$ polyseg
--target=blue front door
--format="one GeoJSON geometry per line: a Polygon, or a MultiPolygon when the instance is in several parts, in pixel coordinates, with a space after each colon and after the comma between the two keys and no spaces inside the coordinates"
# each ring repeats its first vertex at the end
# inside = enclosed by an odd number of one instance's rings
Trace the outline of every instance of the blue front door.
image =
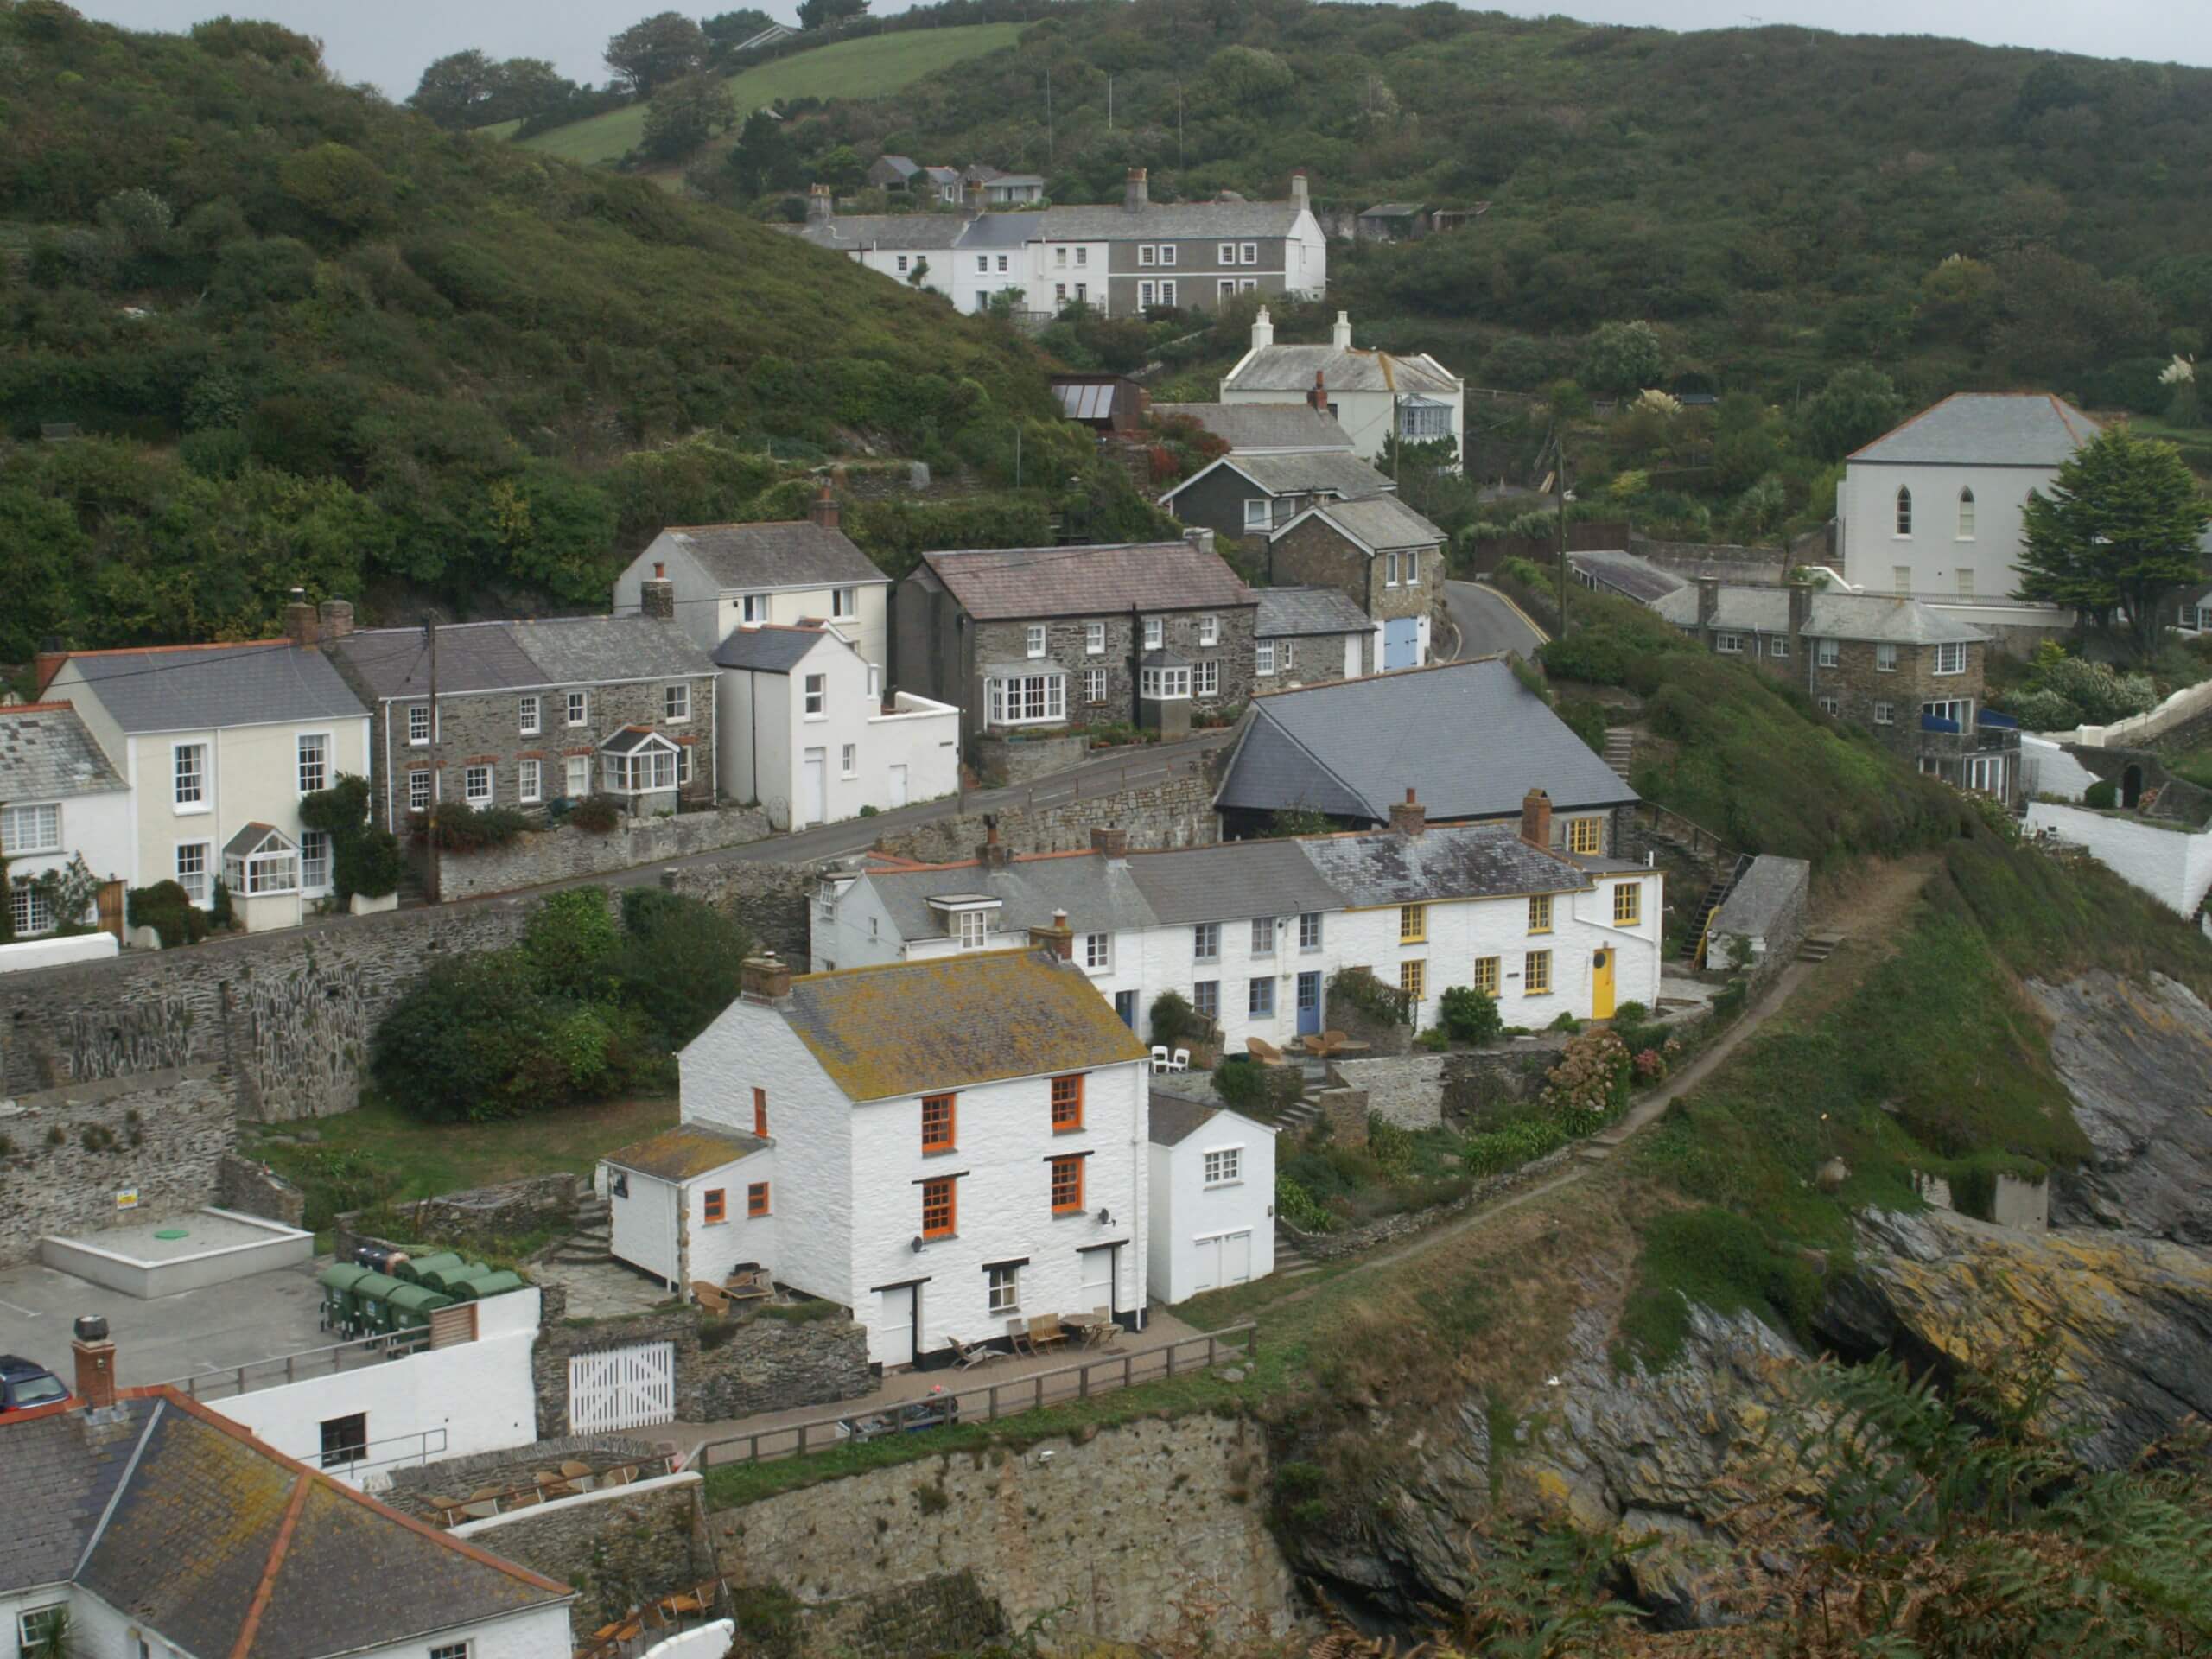
{"type": "Polygon", "coordinates": [[[1417,618],[1395,618],[1385,620],[1383,666],[1386,671],[1419,666],[1419,623],[1417,618]]]}
{"type": "Polygon", "coordinates": [[[1296,987],[1296,1031],[1299,1035],[1317,1034],[1321,1031],[1321,974],[1316,970],[1299,974],[1296,987]]]}
{"type": "Polygon", "coordinates": [[[1124,1024],[1133,1029],[1137,1014],[1137,994],[1135,989],[1117,991],[1114,998],[1116,1013],[1124,1024]]]}

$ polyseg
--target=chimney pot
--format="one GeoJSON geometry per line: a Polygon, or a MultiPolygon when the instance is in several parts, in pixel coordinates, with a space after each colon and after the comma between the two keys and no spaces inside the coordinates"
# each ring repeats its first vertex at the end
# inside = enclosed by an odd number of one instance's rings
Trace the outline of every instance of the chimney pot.
{"type": "Polygon", "coordinates": [[[1531,789],[1524,798],[1522,811],[1521,838],[1529,844],[1542,849],[1549,849],[1553,806],[1547,793],[1540,789],[1531,789]]]}
{"type": "Polygon", "coordinates": [[[823,480],[809,510],[809,518],[816,524],[828,529],[837,530],[841,521],[840,509],[833,496],[830,481],[823,480]]]}
{"type": "Polygon", "coordinates": [[[980,867],[988,871],[1001,871],[1010,868],[1012,858],[1011,851],[1001,844],[996,815],[993,814],[985,817],[986,841],[978,849],[977,861],[980,867]]]}
{"type": "Polygon", "coordinates": [[[320,637],[318,617],[315,607],[307,602],[303,590],[296,588],[290,591],[290,597],[285,608],[284,628],[286,637],[294,646],[304,648],[316,645],[320,637]]]}
{"type": "Polygon", "coordinates": [[[1425,808],[1419,803],[1415,790],[1408,786],[1404,802],[1392,804],[1389,814],[1389,825],[1392,832],[1408,837],[1418,837],[1424,832],[1426,825],[1425,808]]]}
{"type": "Polygon", "coordinates": [[[1337,350],[1349,350],[1352,346],[1352,334],[1348,311],[1339,310],[1332,329],[1332,343],[1337,350]]]}
{"type": "Polygon", "coordinates": [[[76,1394],[89,1409],[99,1410],[113,1406],[116,1395],[114,1343],[107,1339],[107,1322],[100,1316],[81,1316],[76,1322],[76,1335],[72,1344],[76,1394]]]}
{"type": "Polygon", "coordinates": [[[325,639],[334,639],[346,637],[353,631],[354,622],[353,607],[350,601],[339,598],[332,598],[323,601],[319,608],[319,619],[321,634],[325,639]]]}
{"type": "Polygon", "coordinates": [[[741,986],[743,1000],[758,1002],[774,1003],[789,999],[792,977],[791,969],[771,950],[758,957],[746,958],[741,965],[741,986]]]}
{"type": "Polygon", "coordinates": [[[1046,950],[1062,961],[1071,961],[1073,933],[1069,926],[1067,912],[1063,909],[1055,909],[1050,927],[1032,926],[1028,931],[1031,948],[1046,950]]]}
{"type": "Polygon", "coordinates": [[[1273,327],[1270,311],[1262,304],[1256,313],[1251,329],[1251,348],[1255,351],[1271,347],[1274,342],[1273,327]]]}
{"type": "Polygon", "coordinates": [[[1315,412],[1325,416],[1328,412],[1329,405],[1324,371],[1316,369],[1313,385],[1307,394],[1307,401],[1315,412]]]}
{"type": "Polygon", "coordinates": [[[1294,169],[1290,178],[1290,200],[1294,206],[1304,207],[1309,205],[1309,188],[1307,177],[1304,168],[1294,169]]]}
{"type": "Polygon", "coordinates": [[[835,204],[830,188],[823,183],[810,186],[807,207],[807,219],[810,223],[827,221],[835,215],[835,204]]]}

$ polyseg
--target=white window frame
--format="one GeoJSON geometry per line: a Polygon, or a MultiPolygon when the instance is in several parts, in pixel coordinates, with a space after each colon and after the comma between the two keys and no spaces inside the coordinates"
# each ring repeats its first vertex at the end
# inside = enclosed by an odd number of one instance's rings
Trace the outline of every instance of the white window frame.
{"type": "Polygon", "coordinates": [[[407,746],[411,747],[428,747],[431,741],[431,721],[429,707],[427,703],[410,704],[407,712],[407,746]]]}
{"type": "Polygon", "coordinates": [[[609,793],[629,797],[667,792],[677,788],[677,753],[653,747],[626,753],[608,752],[603,755],[603,778],[609,793]]]}
{"type": "Polygon", "coordinates": [[[1164,648],[1165,620],[1161,617],[1147,616],[1143,619],[1143,648],[1147,651],[1164,648]]]}
{"type": "Polygon", "coordinates": [[[408,810],[412,812],[426,811],[433,798],[430,770],[425,767],[410,769],[407,775],[408,785],[408,810]]]}
{"type": "Polygon", "coordinates": [[[463,768],[463,799],[465,804],[473,808],[488,807],[495,800],[496,779],[493,767],[486,764],[470,764],[463,768]]]}
{"type": "Polygon", "coordinates": [[[1107,686],[1106,671],[1102,668],[1089,668],[1083,671],[1083,699],[1086,705],[1102,705],[1106,702],[1107,686]]]}
{"type": "Polygon", "coordinates": [[[979,950],[985,948],[988,931],[987,912],[980,908],[957,912],[955,932],[957,948],[961,950],[979,950]]]}
{"type": "Polygon", "coordinates": [[[300,880],[302,892],[319,893],[327,891],[332,885],[332,850],[327,831],[303,829],[300,841],[300,880]]]}
{"type": "Polygon", "coordinates": [[[522,804],[537,804],[543,799],[543,762],[537,759],[524,759],[518,762],[518,798],[522,804]]]}
{"type": "Polygon", "coordinates": [[[1254,917],[1250,922],[1249,946],[1249,955],[1255,959],[1272,959],[1276,954],[1276,919],[1274,916],[1254,917]]]}
{"type": "Polygon", "coordinates": [[[769,621],[771,596],[766,593],[747,593],[740,594],[738,602],[741,623],[755,626],[765,625],[769,621]]]}
{"type": "Polygon", "coordinates": [[[1202,1154],[1203,1185],[1208,1188],[1242,1184],[1242,1146],[1205,1149],[1202,1154]]]}
{"type": "Polygon", "coordinates": [[[1325,930],[1323,912],[1301,912],[1299,918],[1299,948],[1301,953],[1315,952],[1324,949],[1325,930]]]}
{"type": "Polygon", "coordinates": [[[694,779],[693,745],[683,743],[677,748],[677,781],[679,788],[689,786],[694,779]]]}
{"type": "Polygon", "coordinates": [[[1713,638],[1713,649],[1716,654],[1735,654],[1739,655],[1743,653],[1743,639],[1741,634],[1734,632],[1716,632],[1713,638]]]}
{"type": "Polygon", "coordinates": [[[426,1659],[470,1659],[473,1652],[473,1641],[465,1639],[461,1642],[434,1646],[429,1650],[426,1659]]]}
{"type": "Polygon", "coordinates": [[[1224,266],[1234,266],[1236,263],[1236,245],[1232,242],[1217,243],[1217,264],[1224,266]]]}
{"type": "Polygon", "coordinates": [[[1930,699],[1923,702],[1920,711],[1923,718],[1931,717],[1955,721],[1964,730],[1970,727],[1972,714],[1972,700],[1961,698],[1930,699]]]}
{"type": "Polygon", "coordinates": [[[1913,498],[1909,486],[1900,486],[1894,499],[1895,517],[1892,539],[1910,539],[1913,532],[1914,515],[1913,498]]]}
{"type": "Polygon", "coordinates": [[[10,927],[16,937],[27,938],[53,932],[58,925],[49,893],[20,878],[7,887],[10,927]]]}
{"type": "Polygon", "coordinates": [[[60,802],[14,803],[0,808],[0,855],[15,856],[59,852],[62,848],[60,802]],[[23,827],[27,821],[32,827],[27,836],[23,827]]]}
{"type": "Polygon", "coordinates": [[[1403,555],[1403,585],[1409,588],[1420,586],[1420,549],[1408,549],[1403,555]]]}
{"type": "Polygon", "coordinates": [[[1158,284],[1159,303],[1163,308],[1173,308],[1178,305],[1177,292],[1178,285],[1175,280],[1163,280],[1158,284]]]}
{"type": "Polygon", "coordinates": [[[1088,972],[1110,972],[1112,964],[1111,933],[1100,931],[1087,933],[1083,938],[1084,965],[1088,972]]]}
{"type": "Polygon", "coordinates": [[[1890,726],[1895,723],[1895,704],[1888,701],[1878,701],[1873,703],[1872,716],[1873,723],[1878,726],[1890,726]]]}
{"type": "Polygon", "coordinates": [[[1156,265],[1156,250],[1154,245],[1139,245],[1137,251],[1138,255],[1138,264],[1140,268],[1151,268],[1156,265]]]}
{"type": "Polygon", "coordinates": [[[841,746],[841,777],[849,779],[857,777],[857,744],[849,742],[841,746]]]}
{"type": "Polygon", "coordinates": [[[566,725],[572,728],[588,726],[589,722],[589,694],[588,690],[569,690],[565,695],[564,707],[566,725]]]}
{"type": "Polygon", "coordinates": [[[1245,265],[1256,265],[1259,262],[1257,242],[1248,242],[1241,243],[1239,252],[1239,263],[1245,265]]]}
{"type": "Polygon", "coordinates": [[[1259,286],[1258,278],[1241,278],[1237,281],[1236,287],[1238,293],[1256,291],[1259,286]]]}
{"type": "Polygon", "coordinates": [[[299,792],[302,797],[329,786],[332,778],[331,760],[334,747],[334,734],[327,732],[297,733],[296,739],[299,792]],[[315,781],[310,781],[309,745],[317,746],[312,775],[315,781]]]}
{"type": "Polygon", "coordinates": [[[1106,625],[1102,621],[1091,621],[1085,624],[1085,652],[1087,655],[1102,655],[1105,652],[1107,645],[1106,625]]]}
{"type": "Polygon", "coordinates": [[[530,694],[520,697],[518,701],[518,734],[524,736],[539,735],[542,728],[542,702],[538,695],[530,694]]]}
{"type": "Polygon", "coordinates": [[[1217,280],[1217,300],[1233,298],[1237,289],[1237,279],[1224,277],[1217,280]]]}
{"type": "Polygon", "coordinates": [[[1141,669],[1141,695],[1146,701],[1189,701],[1192,695],[1192,671],[1186,666],[1157,666],[1141,669]]]}
{"type": "Polygon", "coordinates": [[[833,620],[854,619],[858,613],[857,588],[853,587],[842,587],[832,588],[830,612],[833,620]]]}
{"type": "Polygon", "coordinates": [[[1087,245],[1077,245],[1075,249],[1074,264],[1079,268],[1087,268],[1089,250],[1087,245]]]}
{"type": "Polygon", "coordinates": [[[1385,554],[1386,566],[1386,588],[1395,588],[1400,586],[1399,556],[1395,550],[1385,554]]]}
{"type": "MultiPolygon", "coordinates": [[[[902,254],[895,256],[895,269],[898,274],[905,274],[908,268],[908,256],[902,254]]],[[[979,269],[982,268],[979,255],[979,269]]]]}
{"type": "Polygon", "coordinates": [[[1818,699],[1818,705],[1822,713],[1831,717],[1839,717],[1840,713],[1840,700],[1833,696],[1823,696],[1818,699]]]}
{"type": "Polygon", "coordinates": [[[1029,660],[1040,660],[1047,656],[1047,628],[1044,624],[1028,625],[1025,627],[1025,658],[1029,660]]]}
{"type": "Polygon", "coordinates": [[[1935,676],[1947,677],[1962,674],[1967,671],[1967,644],[1961,641],[1938,643],[1936,647],[1932,672],[1935,676]]]}
{"type": "Polygon", "coordinates": [[[1163,267],[1175,267],[1179,263],[1177,245],[1172,243],[1157,245],[1159,251],[1158,264],[1163,267]]]}
{"type": "Polygon", "coordinates": [[[1211,697],[1219,694],[1219,659],[1208,658],[1197,664],[1194,690],[1196,696],[1211,697]]]}
{"type": "Polygon", "coordinates": [[[1791,645],[1787,636],[1770,636],[1766,642],[1766,653],[1770,659],[1788,659],[1791,654],[1791,645]]]}
{"type": "Polygon", "coordinates": [[[1203,647],[1217,646],[1219,639],[1219,619],[1217,614],[1208,613],[1198,618],[1198,645],[1203,647]]]}
{"type": "Polygon", "coordinates": [[[205,814],[213,810],[208,799],[209,766],[213,746],[203,741],[172,742],[171,780],[173,810],[179,815],[205,814]],[[185,757],[188,754],[196,757],[191,767],[190,794],[186,793],[185,757]]]}
{"type": "Polygon", "coordinates": [[[564,758],[563,772],[563,786],[568,797],[572,799],[588,798],[591,792],[591,777],[590,757],[584,755],[572,755],[564,758]]]}
{"type": "Polygon", "coordinates": [[[1009,257],[1005,254],[998,254],[996,257],[996,270],[1001,273],[1007,273],[1009,270],[1009,257]]]}
{"type": "Polygon", "coordinates": [[[1877,642],[1874,652],[1874,665],[1877,672],[1891,673],[1897,671],[1898,660],[1897,645],[1893,643],[1877,642]]]}
{"type": "Polygon", "coordinates": [[[1068,248],[1065,245],[1055,245],[1053,250],[1054,257],[1054,264],[1056,267],[1065,267],[1068,263],[1068,248]]]}
{"type": "Polygon", "coordinates": [[[273,852],[257,852],[243,858],[226,855],[223,860],[224,880],[234,895],[245,898],[296,893],[301,890],[301,870],[297,849],[289,849],[273,852]]]}
{"type": "Polygon", "coordinates": [[[992,1318],[1018,1315],[1020,1312],[1020,1263],[986,1267],[987,1294],[987,1312],[992,1318]]]}
{"type": "Polygon", "coordinates": [[[1278,642],[1276,654],[1278,669],[1287,674],[1294,666],[1295,658],[1294,641],[1284,640],[1278,642]]]}
{"type": "Polygon", "coordinates": [[[990,679],[986,682],[987,725],[1001,728],[1063,723],[1065,718],[1066,676],[1060,671],[990,679]]]}
{"type": "Polygon", "coordinates": [[[688,683],[675,683],[664,687],[664,724],[688,723],[690,720],[692,702],[691,688],[688,683]]]}
{"type": "Polygon", "coordinates": [[[1972,568],[1961,567],[1955,569],[1955,583],[1957,597],[1962,600],[1972,600],[1975,598],[1976,574],[1972,568]]]}
{"type": "Polygon", "coordinates": [[[21,1611],[16,1617],[18,1653],[28,1655],[36,1649],[46,1637],[54,1616],[67,1617],[69,1603],[63,1601],[21,1611]]]}
{"type": "Polygon", "coordinates": [[[2006,756],[2000,754],[1969,756],[1966,772],[1967,790],[2002,796],[2006,792],[2006,756]]]}
{"type": "Polygon", "coordinates": [[[1244,528],[1247,531],[1271,530],[1273,526],[1274,505],[1271,498],[1245,498],[1243,503],[1244,528]]]}
{"type": "Polygon", "coordinates": [[[1958,500],[1958,524],[1955,539],[1962,542],[1971,542],[1976,539],[1977,522],[1977,504],[1975,495],[1970,486],[1962,486],[1958,500]]]}
{"type": "Polygon", "coordinates": [[[803,676],[802,696],[803,718],[809,721],[826,719],[827,677],[825,673],[810,673],[803,676]]]}
{"type": "Polygon", "coordinates": [[[1156,290],[1154,283],[1148,280],[1141,280],[1138,285],[1137,294],[1139,308],[1149,308],[1156,303],[1156,290]]]}
{"type": "Polygon", "coordinates": [[[1815,641],[1815,660],[1817,667],[1834,668],[1840,664],[1840,643],[1837,639],[1823,638],[1815,641]]]}
{"type": "Polygon", "coordinates": [[[1276,649],[1274,641],[1263,639],[1255,642],[1255,674],[1261,677],[1273,677],[1276,671],[1276,649]]]}
{"type": "Polygon", "coordinates": [[[215,865],[213,842],[206,840],[175,842],[173,859],[175,878],[194,904],[203,907],[211,901],[215,865]],[[187,854],[197,854],[197,872],[187,869],[187,854]]]}

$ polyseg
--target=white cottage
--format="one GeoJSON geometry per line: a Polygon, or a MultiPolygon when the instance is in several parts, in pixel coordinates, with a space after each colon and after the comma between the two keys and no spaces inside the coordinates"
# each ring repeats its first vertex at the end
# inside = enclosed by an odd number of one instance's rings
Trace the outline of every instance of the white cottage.
{"type": "Polygon", "coordinates": [[[799,976],[770,957],[747,964],[745,993],[681,1053],[683,1128],[607,1160],[616,1255],[677,1284],[721,1281],[733,1264],[756,1263],[788,1287],[847,1306],[868,1330],[870,1359],[885,1367],[906,1366],[962,1344],[1000,1342],[1039,1317],[1086,1318],[1101,1308],[1130,1329],[1141,1325],[1146,1282],[1146,1052],[1072,963],[1069,936],[1040,930],[1033,947],[799,976]]]}
{"type": "Polygon", "coordinates": [[[130,790],[71,705],[57,702],[0,708],[0,882],[4,882],[11,931],[20,940],[91,918],[56,915],[51,885],[38,879],[65,870],[78,857],[100,882],[125,880],[132,867],[135,836],[130,790]]]}
{"type": "Polygon", "coordinates": [[[1149,1121],[1150,1216],[1147,1272],[1152,1295],[1164,1304],[1179,1303],[1196,1294],[1266,1277],[1274,1271],[1275,1128],[1217,1104],[1154,1093],[1151,1098],[1149,1121]]]}
{"type": "Polygon", "coordinates": [[[1308,401],[1338,422],[1358,456],[1375,461],[1393,435],[1408,443],[1450,440],[1456,466],[1464,459],[1465,383],[1427,353],[1408,355],[1354,347],[1349,314],[1338,312],[1329,345],[1277,345],[1269,311],[1263,305],[1252,326],[1249,348],[1220,383],[1220,401],[1226,405],[1308,401]]]}

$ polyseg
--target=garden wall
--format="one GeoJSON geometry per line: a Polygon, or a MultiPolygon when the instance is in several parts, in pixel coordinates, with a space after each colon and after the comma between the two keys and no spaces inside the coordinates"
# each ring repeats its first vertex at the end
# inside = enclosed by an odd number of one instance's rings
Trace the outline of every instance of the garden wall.
{"type": "Polygon", "coordinates": [[[209,1067],[178,1068],[35,1092],[0,1101],[0,1131],[10,1148],[0,1159],[0,1268],[37,1259],[39,1240],[48,1235],[80,1235],[129,1221],[154,1221],[194,1211],[216,1201],[222,1161],[235,1148],[236,1128],[226,1089],[209,1067]],[[135,1204],[118,1205],[118,1195],[135,1192],[135,1204]]]}
{"type": "Polygon", "coordinates": [[[1368,1113],[1403,1129],[1414,1131],[1439,1127],[1443,1119],[1444,1081],[1448,1056],[1426,1053],[1399,1057],[1332,1061],[1331,1070],[1345,1087],[1364,1093],[1368,1113]]]}
{"type": "Polygon", "coordinates": [[[1301,1254],[1314,1261],[1332,1260],[1359,1254],[1379,1244],[1414,1235],[1467,1210],[1491,1203],[1560,1168],[1580,1151],[1583,1143],[1576,1141],[1518,1167],[1481,1179],[1460,1197],[1425,1208],[1383,1217],[1357,1228],[1323,1233],[1308,1233],[1278,1217],[1278,1227],[1301,1254]]]}
{"type": "Polygon", "coordinates": [[[447,902],[611,873],[765,839],[771,832],[766,814],[753,807],[723,807],[715,810],[626,821],[603,835],[566,827],[525,831],[504,845],[467,853],[448,853],[441,861],[442,893],[447,902]]]}
{"type": "Polygon", "coordinates": [[[505,1250],[516,1243],[570,1226],[585,1181],[569,1173],[557,1173],[413,1201],[390,1204],[384,1213],[397,1218],[391,1224],[404,1240],[433,1242],[454,1249],[505,1250]]]}
{"type": "Polygon", "coordinates": [[[1019,785],[1072,768],[1086,760],[1090,747],[1088,736],[1078,732],[1050,737],[1023,740],[987,734],[977,736],[976,746],[978,773],[988,783],[998,785],[1019,785]]]}
{"type": "Polygon", "coordinates": [[[2026,825],[2031,832],[2050,832],[2087,849],[2091,855],[2130,883],[2184,917],[2193,917],[2212,890],[2212,834],[2191,832],[2177,824],[2153,823],[2120,814],[2033,801],[2027,808],[2026,825]]]}
{"type": "MultiPolygon", "coordinates": [[[[1211,790],[1200,766],[1194,763],[1192,772],[1154,783],[1108,791],[1044,806],[1003,806],[995,813],[1002,842],[1018,853],[1075,850],[1089,848],[1093,828],[1118,828],[1127,831],[1131,849],[1149,849],[1211,845],[1218,839],[1211,790]]],[[[982,814],[965,814],[937,820],[883,836],[876,844],[880,849],[925,862],[952,862],[973,858],[987,831],[982,814]]]]}

